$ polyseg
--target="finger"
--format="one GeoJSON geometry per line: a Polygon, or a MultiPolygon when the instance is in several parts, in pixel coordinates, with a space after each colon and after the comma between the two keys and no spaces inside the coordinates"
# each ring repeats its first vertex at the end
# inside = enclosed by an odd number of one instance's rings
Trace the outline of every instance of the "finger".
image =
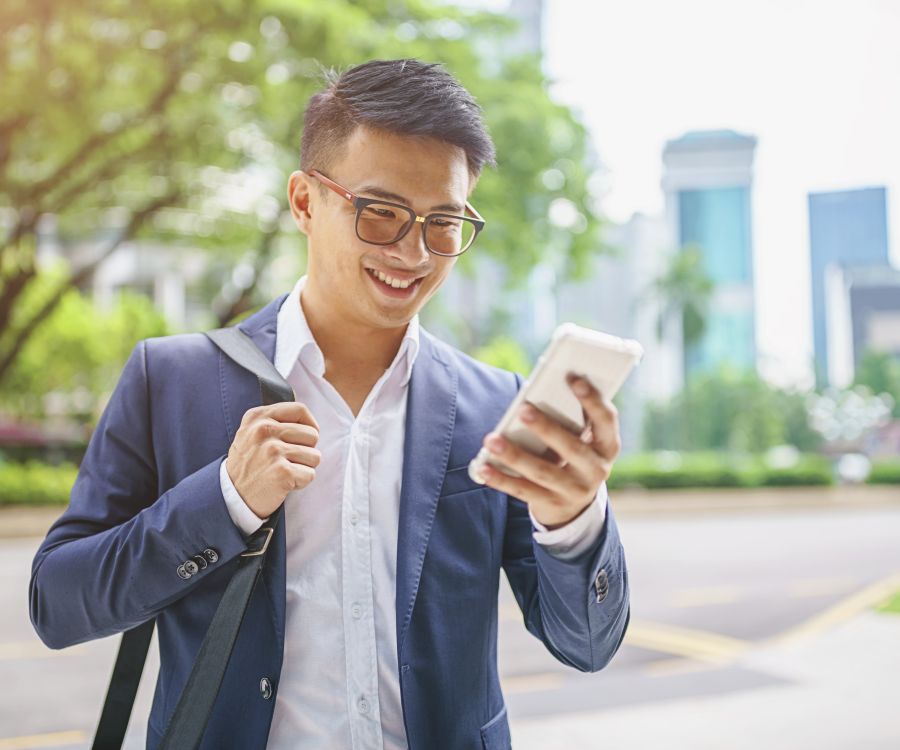
{"type": "Polygon", "coordinates": [[[317,421],[305,403],[295,401],[291,402],[281,402],[256,408],[260,410],[260,416],[268,417],[281,422],[298,423],[306,424],[314,427],[317,431],[320,429],[317,421]]]}
{"type": "Polygon", "coordinates": [[[546,447],[544,451],[540,455],[540,457],[549,462],[554,464],[559,467],[563,467],[568,465],[568,461],[562,457],[554,450],[552,448],[546,447]]]}
{"type": "Polygon", "coordinates": [[[245,427],[246,432],[249,440],[256,444],[262,444],[273,439],[277,443],[287,442],[305,445],[315,445],[318,441],[319,434],[317,429],[310,425],[278,421],[269,417],[263,417],[255,420],[245,427]]]}
{"type": "Polygon", "coordinates": [[[289,444],[284,444],[283,456],[293,463],[300,464],[315,468],[321,463],[321,452],[314,448],[289,444]]]}
{"type": "Polygon", "coordinates": [[[608,458],[616,458],[621,447],[619,435],[618,410],[612,402],[606,398],[585,378],[576,376],[571,372],[567,379],[573,391],[582,405],[585,416],[585,421],[591,425],[591,436],[590,443],[598,453],[608,458]]]}
{"type": "Polygon", "coordinates": [[[594,457],[592,448],[550,416],[545,414],[531,404],[526,403],[520,413],[523,423],[551,449],[555,452],[559,459],[573,466],[581,473],[591,474],[594,457]]]}
{"type": "Polygon", "coordinates": [[[485,436],[484,444],[489,453],[497,460],[534,483],[557,493],[564,493],[571,483],[570,475],[554,461],[549,460],[526,451],[500,435],[492,432],[485,436]]]}
{"type": "Polygon", "coordinates": [[[319,432],[315,427],[305,424],[287,423],[275,422],[273,429],[273,435],[284,442],[305,446],[315,446],[319,438],[319,432]]]}
{"type": "Polygon", "coordinates": [[[584,416],[585,426],[580,435],[580,439],[584,442],[592,445],[594,440],[592,426],[590,420],[585,411],[584,416]]]}
{"type": "Polygon", "coordinates": [[[521,477],[513,477],[486,463],[481,470],[481,475],[486,485],[492,488],[507,494],[526,503],[543,500],[548,502],[552,501],[553,495],[549,491],[525,478],[521,477]]]}
{"type": "Polygon", "coordinates": [[[621,440],[617,408],[601,394],[601,399],[606,417],[605,421],[598,423],[597,428],[593,430],[592,443],[599,454],[611,461],[618,456],[621,449],[621,440]]]}
{"type": "Polygon", "coordinates": [[[286,467],[292,479],[294,489],[300,489],[304,488],[314,480],[316,475],[316,469],[301,463],[287,462],[286,467]]]}

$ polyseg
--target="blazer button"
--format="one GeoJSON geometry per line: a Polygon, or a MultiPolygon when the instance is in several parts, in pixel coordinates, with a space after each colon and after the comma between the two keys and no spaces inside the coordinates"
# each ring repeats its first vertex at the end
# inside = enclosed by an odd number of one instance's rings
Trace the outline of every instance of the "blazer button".
{"type": "Polygon", "coordinates": [[[267,700],[271,699],[273,692],[271,681],[267,677],[263,677],[260,681],[260,692],[263,699],[267,700]]]}
{"type": "Polygon", "coordinates": [[[185,580],[189,579],[193,575],[187,572],[183,563],[177,567],[177,573],[179,577],[185,580]]]}
{"type": "Polygon", "coordinates": [[[598,603],[604,600],[608,592],[609,586],[607,573],[604,568],[600,570],[595,581],[595,586],[597,594],[596,599],[598,603]]]}
{"type": "Polygon", "coordinates": [[[212,548],[206,548],[203,552],[203,554],[209,563],[215,563],[219,560],[219,556],[216,550],[212,548]]]}
{"type": "Polygon", "coordinates": [[[200,570],[206,569],[209,564],[206,559],[201,553],[197,555],[193,555],[191,559],[196,562],[200,570]]]}
{"type": "Polygon", "coordinates": [[[184,564],[185,571],[192,575],[197,573],[199,571],[199,567],[195,561],[191,560],[187,560],[184,564]]]}

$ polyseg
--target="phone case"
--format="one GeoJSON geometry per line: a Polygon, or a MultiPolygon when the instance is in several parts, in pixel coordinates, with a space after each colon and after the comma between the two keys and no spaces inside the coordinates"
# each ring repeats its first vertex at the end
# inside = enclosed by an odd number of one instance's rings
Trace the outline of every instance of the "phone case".
{"type": "MultiPolygon", "coordinates": [[[[556,328],[548,346],[494,430],[515,444],[536,455],[544,455],[549,448],[518,418],[519,408],[526,400],[575,434],[581,434],[585,427],[582,405],[565,380],[569,371],[585,377],[607,398],[613,398],[633,368],[643,357],[643,349],[637,341],[618,337],[569,323],[564,323],[556,328]]],[[[519,473],[503,464],[483,447],[468,466],[468,473],[474,482],[483,483],[477,476],[483,464],[488,463],[511,476],[520,477],[519,473]]]]}

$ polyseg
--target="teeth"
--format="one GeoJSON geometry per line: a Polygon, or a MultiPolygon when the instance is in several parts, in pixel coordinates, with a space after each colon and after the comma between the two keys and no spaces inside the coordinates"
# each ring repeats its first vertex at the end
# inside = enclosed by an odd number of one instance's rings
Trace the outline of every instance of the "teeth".
{"type": "Polygon", "coordinates": [[[406,289],[416,280],[411,281],[395,279],[379,271],[375,271],[369,268],[370,273],[383,282],[395,288],[406,289]]]}

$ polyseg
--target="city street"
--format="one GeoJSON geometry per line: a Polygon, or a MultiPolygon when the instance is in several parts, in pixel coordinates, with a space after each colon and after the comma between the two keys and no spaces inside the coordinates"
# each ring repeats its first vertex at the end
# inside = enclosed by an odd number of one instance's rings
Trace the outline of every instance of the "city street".
{"type": "MultiPolygon", "coordinates": [[[[872,507],[649,514],[617,512],[632,588],[632,620],[624,644],[610,666],[597,674],[583,674],[561,665],[523,628],[521,614],[504,581],[501,591],[500,664],[516,750],[563,748],[744,748],[887,748],[900,746],[900,723],[894,710],[900,661],[900,617],[872,613],[870,608],[892,588],[900,588],[900,503],[872,507]]],[[[27,583],[31,560],[38,538],[0,540],[0,680],[5,689],[0,711],[0,748],[88,748],[113,659],[117,637],[53,653],[36,640],[27,618],[27,583]]],[[[127,746],[140,748],[156,666],[155,657],[146,670],[127,746]]]]}

